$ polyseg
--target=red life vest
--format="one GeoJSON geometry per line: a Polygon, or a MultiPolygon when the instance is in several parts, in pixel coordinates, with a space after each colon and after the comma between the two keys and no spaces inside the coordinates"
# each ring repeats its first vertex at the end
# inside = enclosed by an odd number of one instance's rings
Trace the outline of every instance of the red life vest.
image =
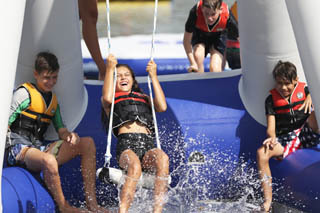
{"type": "Polygon", "coordinates": [[[274,108],[276,113],[290,113],[291,110],[295,111],[299,109],[304,102],[305,98],[306,100],[306,95],[304,89],[306,84],[301,82],[298,82],[293,91],[290,97],[290,101],[288,101],[280,95],[280,94],[276,89],[272,89],[270,92],[272,95],[273,102],[274,104],[274,108]]]}
{"type": "Polygon", "coordinates": [[[272,96],[273,104],[273,108],[275,112],[276,126],[276,131],[277,135],[285,134],[301,127],[306,121],[310,114],[304,112],[304,110],[298,110],[304,102],[306,98],[305,89],[304,90],[306,83],[298,82],[293,91],[290,97],[290,101],[288,101],[280,95],[280,94],[276,89],[272,89],[270,92],[272,96]]]}
{"type": "Polygon", "coordinates": [[[220,32],[226,29],[227,19],[228,21],[229,16],[229,12],[227,4],[223,2],[222,3],[221,7],[222,11],[219,17],[218,16],[218,20],[213,28],[210,30],[205,20],[204,16],[202,12],[202,5],[203,1],[202,0],[198,2],[197,9],[197,14],[196,27],[205,32],[220,32]]]}
{"type": "Polygon", "coordinates": [[[136,92],[116,92],[115,95],[115,99],[114,104],[116,104],[122,101],[129,100],[137,101],[139,102],[146,103],[147,105],[148,101],[148,97],[144,94],[136,92]]]}
{"type": "Polygon", "coordinates": [[[143,124],[151,131],[153,131],[153,120],[151,108],[149,104],[149,99],[147,95],[141,93],[135,92],[116,92],[115,95],[114,107],[113,120],[113,130],[115,135],[118,136],[118,128],[124,124],[131,121],[137,121],[143,124]]]}

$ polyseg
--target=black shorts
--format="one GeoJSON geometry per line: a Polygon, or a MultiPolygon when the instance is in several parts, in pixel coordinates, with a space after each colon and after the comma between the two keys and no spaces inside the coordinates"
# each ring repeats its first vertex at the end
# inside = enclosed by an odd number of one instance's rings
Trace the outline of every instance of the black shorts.
{"type": "Polygon", "coordinates": [[[126,134],[121,134],[116,138],[118,139],[116,149],[116,153],[117,161],[119,162],[121,153],[129,148],[131,150],[136,154],[139,158],[141,162],[146,152],[156,147],[155,145],[154,138],[151,136],[147,134],[141,133],[124,133],[126,134]]]}
{"type": "Polygon", "coordinates": [[[222,32],[212,33],[208,35],[201,31],[197,29],[193,32],[192,36],[192,40],[191,43],[193,47],[198,44],[203,43],[205,46],[205,58],[209,52],[210,54],[210,49],[213,48],[220,52],[223,56],[226,48],[226,40],[227,36],[226,33],[222,32]]]}
{"type": "Polygon", "coordinates": [[[240,69],[241,67],[240,54],[240,50],[236,48],[227,48],[226,58],[229,66],[232,69],[240,69]]]}

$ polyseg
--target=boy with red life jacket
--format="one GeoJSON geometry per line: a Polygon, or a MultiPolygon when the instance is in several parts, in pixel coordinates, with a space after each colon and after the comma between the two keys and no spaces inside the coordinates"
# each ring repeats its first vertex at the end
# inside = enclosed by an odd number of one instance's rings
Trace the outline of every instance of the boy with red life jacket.
{"type": "Polygon", "coordinates": [[[221,72],[224,66],[223,60],[226,47],[227,32],[238,37],[238,31],[237,24],[229,16],[228,5],[221,0],[200,0],[190,11],[189,16],[185,25],[185,31],[183,41],[184,48],[190,63],[189,72],[204,72],[204,67],[203,63],[207,54],[210,53],[210,72],[221,72]]]}
{"type": "Polygon", "coordinates": [[[27,82],[19,86],[14,92],[10,109],[10,114],[8,126],[8,132],[6,144],[7,160],[9,166],[21,166],[33,172],[43,172],[43,178],[46,185],[61,212],[89,212],[70,206],[66,200],[62,190],[58,167],[75,157],[79,155],[81,158],[81,166],[87,207],[89,211],[98,212],[109,212],[97,204],[95,189],[96,151],[94,142],[91,137],[79,137],[77,133],[71,132],[66,128],[62,121],[59,105],[56,96],[52,91],[58,79],[59,67],[58,59],[52,53],[46,52],[42,52],[37,55],[34,72],[35,84],[27,82]],[[44,143],[44,135],[51,121],[52,121],[57,132],[61,140],[47,144],[44,143]]]}
{"type": "Polygon", "coordinates": [[[264,198],[264,202],[262,205],[263,210],[267,212],[271,210],[272,194],[272,188],[271,184],[272,180],[269,164],[269,159],[273,157],[280,159],[284,158],[298,149],[315,146],[319,143],[320,137],[317,123],[314,112],[312,109],[312,103],[308,88],[305,83],[298,81],[296,69],[293,63],[279,61],[273,70],[273,74],[276,84],[275,88],[270,91],[271,94],[268,96],[265,102],[265,107],[267,118],[267,138],[263,143],[263,144],[257,151],[257,161],[261,179],[264,198]]]}

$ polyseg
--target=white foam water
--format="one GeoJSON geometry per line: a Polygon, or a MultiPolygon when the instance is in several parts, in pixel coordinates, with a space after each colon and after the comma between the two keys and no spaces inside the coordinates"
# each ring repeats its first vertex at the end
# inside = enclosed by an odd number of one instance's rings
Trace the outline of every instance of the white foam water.
{"type": "MultiPolygon", "coordinates": [[[[168,186],[168,191],[166,195],[163,213],[207,213],[216,212],[223,213],[236,212],[240,213],[251,212],[261,212],[259,206],[263,203],[263,199],[261,191],[261,183],[255,163],[246,162],[242,157],[230,154],[230,150],[225,151],[221,150],[211,152],[210,154],[206,153],[204,159],[199,156],[194,158],[195,160],[186,159],[185,152],[181,150],[187,140],[189,146],[202,144],[213,146],[222,140],[217,138],[209,140],[205,135],[199,135],[194,138],[188,138],[186,132],[189,130],[181,131],[181,127],[172,124],[170,130],[168,130],[160,124],[160,138],[170,144],[170,149],[167,154],[172,157],[170,161],[175,167],[170,173],[174,183],[172,187],[168,186]]],[[[136,191],[134,200],[129,209],[129,213],[148,213],[153,211],[153,190],[138,187],[136,191]]],[[[273,179],[273,193],[275,200],[285,204],[289,200],[294,199],[290,193],[286,196],[276,197],[284,189],[273,179]]],[[[118,200],[120,200],[121,183],[118,187],[118,200]]],[[[111,208],[111,212],[117,212],[119,208],[111,208]]],[[[290,209],[285,212],[302,212],[290,209]]],[[[297,208],[301,208],[301,204],[297,201],[297,208]]],[[[204,150],[196,150],[200,153],[205,153],[204,150]]],[[[122,178],[123,185],[125,178],[122,178]]]]}
{"type": "MultiPolygon", "coordinates": [[[[256,195],[256,192],[260,190],[260,182],[257,177],[257,173],[255,169],[237,157],[238,161],[232,162],[233,155],[221,153],[211,153],[209,157],[207,156],[205,162],[191,162],[185,163],[177,158],[180,165],[171,172],[171,177],[180,176],[177,184],[173,187],[169,187],[166,197],[166,203],[163,209],[163,213],[177,213],[206,212],[250,212],[259,209],[258,204],[262,202],[262,198],[256,195]],[[214,182],[214,176],[219,180],[222,176],[231,174],[229,170],[234,170],[230,177],[224,177],[223,182],[214,182]],[[213,187],[220,187],[217,189],[211,190],[213,187]],[[213,196],[215,199],[211,200],[213,196]]],[[[134,200],[129,210],[130,213],[134,213],[139,212],[143,213],[152,212],[153,206],[153,191],[139,187],[136,192],[134,200]]],[[[180,137],[175,139],[176,147],[172,151],[179,156],[183,154],[179,150],[179,144],[185,140],[185,136],[180,134],[180,130],[178,128],[175,133],[167,134],[168,137],[180,135],[180,137]]],[[[187,139],[190,142],[198,143],[200,139],[187,139]]],[[[118,197],[122,186],[118,186],[118,197]]],[[[162,131],[162,135],[165,135],[162,131]]]]}

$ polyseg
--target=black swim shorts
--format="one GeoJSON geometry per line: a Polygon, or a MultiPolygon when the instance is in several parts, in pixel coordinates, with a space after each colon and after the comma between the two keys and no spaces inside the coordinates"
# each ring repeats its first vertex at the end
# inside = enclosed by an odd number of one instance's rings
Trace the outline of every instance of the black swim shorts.
{"type": "Polygon", "coordinates": [[[117,160],[119,163],[120,156],[122,152],[128,149],[132,150],[135,153],[139,158],[141,162],[146,152],[156,147],[155,145],[154,138],[151,136],[147,134],[141,133],[124,133],[126,134],[121,134],[117,137],[118,139],[116,149],[117,160]]]}
{"type": "Polygon", "coordinates": [[[198,29],[196,29],[193,33],[191,42],[193,47],[197,44],[203,43],[205,46],[205,58],[209,52],[210,54],[210,49],[213,48],[220,52],[223,56],[226,48],[226,41],[227,37],[226,33],[222,32],[212,33],[211,34],[205,33],[198,29]]]}

